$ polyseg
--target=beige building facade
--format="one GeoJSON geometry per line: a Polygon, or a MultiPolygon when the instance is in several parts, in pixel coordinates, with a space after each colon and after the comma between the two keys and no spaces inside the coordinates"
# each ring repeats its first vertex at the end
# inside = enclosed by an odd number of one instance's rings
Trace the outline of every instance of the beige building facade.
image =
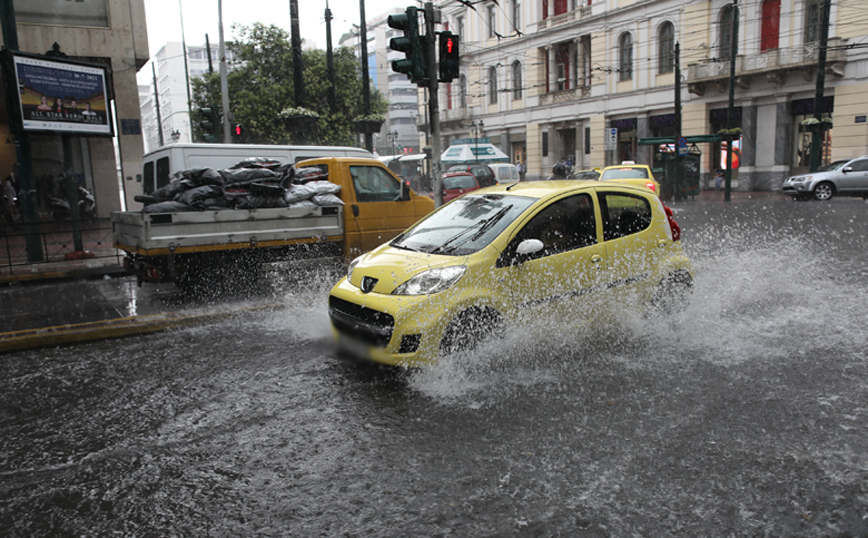
{"type": "MultiPolygon", "coordinates": [[[[732,2],[717,0],[507,0],[466,5],[456,2],[440,2],[443,18],[442,28],[461,34],[461,78],[450,85],[441,84],[440,103],[444,148],[451,139],[473,136],[475,123],[484,122],[483,134],[514,160],[527,160],[528,176],[547,177],[560,159],[572,159],[575,170],[600,167],[628,160],[657,166],[663,147],[639,143],[644,139],[676,136],[674,43],[680,43],[682,136],[713,135],[728,127],[729,61],[734,12],[732,2]],[[618,129],[614,145],[610,144],[612,129],[618,129]]],[[[813,117],[820,34],[821,0],[763,0],[739,5],[733,127],[742,129],[735,153],[734,184],[738,190],[778,190],[785,176],[806,171],[812,134],[804,120],[813,117]]],[[[868,48],[860,45],[868,35],[853,2],[832,3],[822,112],[833,124],[823,135],[823,162],[868,154],[868,48]]],[[[725,160],[725,151],[720,142],[697,143],[704,187],[725,160]]]]}
{"type": "MultiPolygon", "coordinates": [[[[95,194],[98,217],[108,217],[111,212],[122,209],[126,199],[124,191],[129,191],[130,206],[141,173],[142,157],[142,137],[136,74],[149,58],[148,41],[143,0],[106,0],[84,4],[57,0],[29,0],[25,2],[14,2],[19,50],[24,53],[43,54],[52,49],[55,42],[68,59],[100,64],[107,69],[107,91],[110,104],[114,137],[70,135],[66,149],[74,176],[95,194]]],[[[27,136],[31,147],[34,188],[50,189],[49,177],[55,178],[64,172],[64,143],[62,135],[48,132],[29,132],[27,136]]],[[[0,173],[4,178],[16,169],[17,158],[8,121],[10,111],[6,111],[0,124],[0,134],[6,142],[0,152],[0,173]]]]}

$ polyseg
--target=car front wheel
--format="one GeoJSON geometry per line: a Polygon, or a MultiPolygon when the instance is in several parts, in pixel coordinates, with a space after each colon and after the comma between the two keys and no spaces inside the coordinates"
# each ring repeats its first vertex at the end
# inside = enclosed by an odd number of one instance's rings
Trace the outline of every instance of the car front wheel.
{"type": "Polygon", "coordinates": [[[457,352],[470,351],[485,341],[495,336],[501,332],[503,324],[502,319],[495,310],[483,307],[474,307],[459,313],[450,323],[445,330],[440,346],[441,353],[445,355],[457,352]]]}
{"type": "Polygon", "coordinates": [[[824,182],[817,185],[814,190],[814,198],[820,201],[826,201],[831,199],[834,195],[834,186],[830,183],[824,182]]]}

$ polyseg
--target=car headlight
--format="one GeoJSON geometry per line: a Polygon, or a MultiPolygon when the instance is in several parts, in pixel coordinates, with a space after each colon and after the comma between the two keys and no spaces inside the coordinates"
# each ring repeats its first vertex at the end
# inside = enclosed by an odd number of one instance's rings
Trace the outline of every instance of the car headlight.
{"type": "Polygon", "coordinates": [[[351,283],[352,274],[354,269],[358,264],[361,260],[363,256],[359,256],[351,262],[350,263],[347,270],[347,281],[351,283]]]}
{"type": "Polygon", "coordinates": [[[463,275],[466,270],[466,266],[450,266],[439,268],[431,269],[418,274],[399,286],[393,293],[396,295],[424,295],[437,293],[446,289],[455,284],[463,275]]]}

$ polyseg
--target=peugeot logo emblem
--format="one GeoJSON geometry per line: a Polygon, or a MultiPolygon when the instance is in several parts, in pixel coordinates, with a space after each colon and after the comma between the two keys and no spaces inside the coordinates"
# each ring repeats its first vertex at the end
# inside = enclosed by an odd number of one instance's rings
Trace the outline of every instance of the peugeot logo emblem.
{"type": "Polygon", "coordinates": [[[369,293],[373,290],[377,283],[378,279],[366,276],[362,278],[361,286],[361,290],[365,293],[369,293]]]}

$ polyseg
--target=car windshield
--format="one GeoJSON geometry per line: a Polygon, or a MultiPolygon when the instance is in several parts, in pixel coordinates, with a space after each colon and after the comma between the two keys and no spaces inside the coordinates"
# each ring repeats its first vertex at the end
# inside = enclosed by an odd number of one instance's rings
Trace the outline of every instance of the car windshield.
{"type": "Polygon", "coordinates": [[[444,206],[399,236],[389,244],[393,247],[416,251],[452,255],[467,255],[478,251],[490,244],[503,230],[537,200],[533,198],[513,195],[467,195],[444,206]]]}
{"type": "Polygon", "coordinates": [[[841,161],[836,161],[824,166],[820,167],[818,171],[832,171],[836,170],[840,168],[850,161],[847,160],[839,160],[841,161]]]}
{"type": "Polygon", "coordinates": [[[622,168],[617,168],[604,170],[600,180],[621,179],[637,178],[644,179],[648,178],[648,174],[646,168],[635,168],[626,167],[622,168]]]}
{"type": "Polygon", "coordinates": [[[477,182],[473,176],[462,174],[462,175],[443,178],[443,188],[448,190],[451,189],[463,189],[474,188],[477,186],[477,182]]]}

